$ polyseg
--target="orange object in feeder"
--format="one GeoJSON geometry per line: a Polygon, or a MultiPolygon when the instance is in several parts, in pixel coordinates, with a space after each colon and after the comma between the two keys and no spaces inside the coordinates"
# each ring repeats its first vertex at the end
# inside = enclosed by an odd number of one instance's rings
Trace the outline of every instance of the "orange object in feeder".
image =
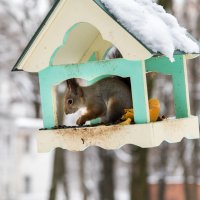
{"type": "MultiPolygon", "coordinates": [[[[150,122],[156,122],[158,119],[160,112],[160,103],[158,99],[150,99],[149,102],[149,108],[150,118],[150,122]]],[[[122,117],[121,119],[124,120],[121,124],[120,122],[121,125],[126,125],[131,124],[132,121],[134,121],[134,109],[125,109],[125,113],[122,117]]]]}

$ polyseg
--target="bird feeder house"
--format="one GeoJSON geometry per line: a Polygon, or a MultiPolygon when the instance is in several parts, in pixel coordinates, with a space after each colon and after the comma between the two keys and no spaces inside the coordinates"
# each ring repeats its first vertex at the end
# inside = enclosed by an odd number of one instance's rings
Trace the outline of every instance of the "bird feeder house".
{"type": "MultiPolygon", "coordinates": [[[[199,55],[199,51],[192,51],[176,48],[171,58],[161,51],[151,48],[146,41],[141,39],[132,29],[128,28],[107,5],[105,0],[57,0],[21,56],[14,67],[13,71],[24,71],[32,73],[38,73],[40,85],[41,101],[44,126],[43,129],[37,132],[38,148],[39,152],[47,152],[57,147],[72,150],[80,151],[85,149],[90,146],[99,146],[106,149],[115,149],[127,144],[133,144],[145,148],[159,146],[164,140],[171,143],[178,142],[183,138],[193,139],[199,138],[198,117],[190,115],[190,106],[188,88],[187,68],[186,63],[187,59],[193,59],[199,55]],[[75,78],[81,78],[89,81],[93,81],[109,75],[113,76],[130,77],[134,112],[134,120],[136,124],[122,126],[118,125],[75,128],[67,128],[59,129],[57,117],[55,86],[68,79],[75,78]],[[150,123],[146,76],[147,72],[154,72],[172,76],[173,85],[174,105],[176,118],[152,123],[150,123]],[[105,60],[106,53],[114,45],[122,54],[123,58],[117,59],[105,60]]],[[[187,39],[199,48],[198,42],[187,33],[187,39]]],[[[149,34],[155,31],[153,27],[149,34]]],[[[173,40],[179,40],[178,37],[173,40]]]]}

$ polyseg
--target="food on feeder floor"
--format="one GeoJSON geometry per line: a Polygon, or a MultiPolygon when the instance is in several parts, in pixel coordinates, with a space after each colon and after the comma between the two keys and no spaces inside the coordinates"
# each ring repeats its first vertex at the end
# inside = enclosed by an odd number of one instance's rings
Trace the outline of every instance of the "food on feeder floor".
{"type": "Polygon", "coordinates": [[[125,113],[122,117],[121,119],[124,120],[126,120],[130,118],[131,119],[133,119],[134,116],[133,109],[125,109],[125,111],[124,109],[125,113]]]}
{"type": "Polygon", "coordinates": [[[127,125],[131,124],[132,120],[132,118],[128,118],[126,119],[124,120],[126,121],[121,122],[120,125],[127,125]]]}
{"type": "MultiPolygon", "coordinates": [[[[160,111],[160,103],[158,99],[150,99],[149,101],[149,105],[150,121],[152,122],[156,122],[158,120],[160,111]]],[[[124,121],[119,124],[121,125],[126,125],[131,124],[132,121],[134,121],[134,110],[132,109],[124,109],[125,113],[122,117],[122,118],[120,119],[124,121]]]]}

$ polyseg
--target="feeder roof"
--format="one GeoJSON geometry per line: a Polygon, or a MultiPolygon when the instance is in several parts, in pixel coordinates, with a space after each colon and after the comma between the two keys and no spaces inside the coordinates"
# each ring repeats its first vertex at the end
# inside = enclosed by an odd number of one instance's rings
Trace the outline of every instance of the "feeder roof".
{"type": "Polygon", "coordinates": [[[126,29],[126,30],[149,50],[154,54],[159,53],[163,54],[173,61],[173,55],[179,53],[187,54],[192,53],[200,54],[200,43],[196,40],[187,32],[185,28],[181,27],[178,23],[175,17],[165,11],[162,6],[155,3],[151,0],[95,0],[101,8],[105,11],[126,29]]]}
{"type": "Polygon", "coordinates": [[[173,16],[166,13],[161,7],[149,0],[126,0],[126,4],[123,0],[57,0],[52,8],[42,23],[18,60],[13,70],[24,70],[32,72],[37,72],[49,66],[49,63],[57,65],[62,64],[69,64],[82,62],[87,60],[88,49],[91,51],[105,51],[113,45],[119,49],[124,58],[132,60],[144,60],[156,55],[164,55],[173,60],[173,54],[199,54],[200,45],[192,36],[179,26],[176,20],[173,16]],[[63,47],[63,37],[67,44],[65,35],[66,31],[70,29],[75,24],[81,24],[80,28],[76,30],[74,27],[70,33],[76,36],[68,36],[68,44],[72,44],[68,49],[63,47]],[[168,36],[167,38],[159,37],[162,35],[168,36]],[[161,27],[157,26],[157,22],[159,22],[161,27]],[[63,59],[68,53],[69,56],[63,59]],[[89,34],[89,29],[93,34],[89,34]],[[98,48],[93,47],[97,44],[98,48]],[[152,21],[152,27],[149,25],[152,21]],[[85,26],[81,23],[87,23],[85,26]],[[53,55],[54,60],[51,59],[53,55]]]}

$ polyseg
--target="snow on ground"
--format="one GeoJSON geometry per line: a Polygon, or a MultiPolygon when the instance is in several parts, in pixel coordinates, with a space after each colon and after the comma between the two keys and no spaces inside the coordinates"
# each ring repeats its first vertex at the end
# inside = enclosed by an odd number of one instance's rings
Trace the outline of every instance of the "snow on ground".
{"type": "Polygon", "coordinates": [[[199,53],[200,51],[199,46],[191,39],[187,36],[187,32],[185,28],[181,27],[178,23],[175,17],[170,14],[166,13],[163,7],[155,3],[151,0],[100,0],[104,4],[111,14],[113,14],[119,22],[121,24],[131,33],[139,40],[144,44],[150,49],[157,53],[159,52],[165,55],[172,61],[174,61],[173,55],[175,50],[183,51],[186,53],[199,53]]]}

